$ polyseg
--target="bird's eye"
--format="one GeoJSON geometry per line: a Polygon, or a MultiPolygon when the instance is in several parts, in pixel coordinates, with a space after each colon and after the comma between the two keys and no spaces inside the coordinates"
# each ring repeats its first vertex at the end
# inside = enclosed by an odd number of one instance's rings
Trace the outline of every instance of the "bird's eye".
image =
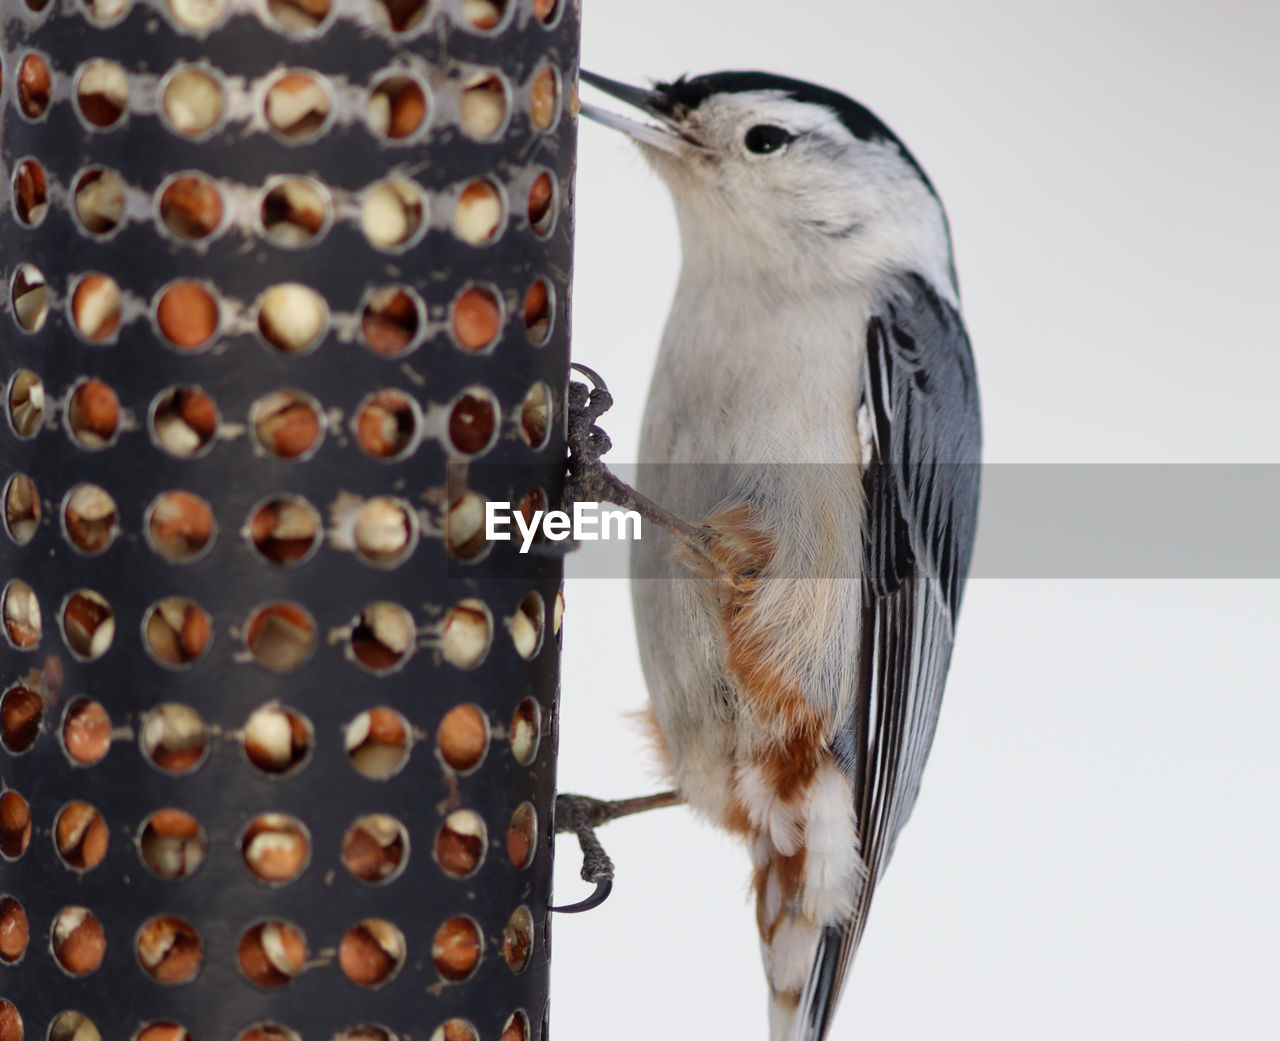
{"type": "Polygon", "coordinates": [[[759,124],[751,127],[746,133],[744,143],[748,151],[758,154],[768,154],[782,151],[796,136],[781,126],[769,124],[759,124]]]}

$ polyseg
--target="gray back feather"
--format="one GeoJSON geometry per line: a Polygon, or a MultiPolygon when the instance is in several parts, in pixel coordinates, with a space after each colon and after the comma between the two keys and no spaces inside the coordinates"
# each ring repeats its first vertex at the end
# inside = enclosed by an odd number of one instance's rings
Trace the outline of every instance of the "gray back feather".
{"type": "Polygon", "coordinates": [[[791,1035],[799,1041],[818,1041],[825,1036],[844,980],[863,931],[873,891],[915,801],[937,719],[976,528],[981,437],[978,391],[970,346],[959,314],[920,275],[903,276],[868,325],[866,372],[860,397],[872,420],[873,456],[863,481],[867,496],[866,550],[861,641],[861,679],[851,715],[834,739],[834,749],[853,787],[860,847],[869,874],[849,922],[824,930],[791,1035]]]}

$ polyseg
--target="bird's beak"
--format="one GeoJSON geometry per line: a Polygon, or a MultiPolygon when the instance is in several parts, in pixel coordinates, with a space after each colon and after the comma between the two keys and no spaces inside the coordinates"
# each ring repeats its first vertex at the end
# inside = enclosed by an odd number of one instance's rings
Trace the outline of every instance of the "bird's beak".
{"type": "Polygon", "coordinates": [[[637,142],[678,157],[684,157],[695,151],[705,151],[705,147],[683,129],[667,110],[670,106],[662,93],[621,83],[581,69],[579,79],[599,90],[638,109],[651,119],[653,123],[641,122],[588,103],[581,103],[581,114],[604,126],[623,132],[637,142]]]}

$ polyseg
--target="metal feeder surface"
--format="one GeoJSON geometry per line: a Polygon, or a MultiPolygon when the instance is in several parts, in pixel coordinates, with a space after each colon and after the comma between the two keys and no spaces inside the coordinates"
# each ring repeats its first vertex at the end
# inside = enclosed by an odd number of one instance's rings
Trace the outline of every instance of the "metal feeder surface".
{"type": "Polygon", "coordinates": [[[6,0],[0,13],[4,409],[0,430],[4,639],[0,640],[0,1041],[393,1041],[536,1041],[546,1035],[560,562],[475,535],[483,501],[557,497],[562,479],[578,11],[570,0],[6,0]]]}

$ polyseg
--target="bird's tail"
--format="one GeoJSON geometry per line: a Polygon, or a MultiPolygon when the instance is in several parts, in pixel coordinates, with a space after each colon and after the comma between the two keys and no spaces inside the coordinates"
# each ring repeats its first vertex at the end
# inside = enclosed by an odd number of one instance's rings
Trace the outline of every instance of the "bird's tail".
{"type": "Polygon", "coordinates": [[[770,985],[769,1008],[770,1041],[824,1041],[849,965],[856,929],[852,919],[840,924],[823,925],[811,917],[793,910],[782,912],[767,931],[762,930],[762,952],[770,985]]]}
{"type": "Polygon", "coordinates": [[[804,851],[799,851],[791,855],[781,855],[765,837],[756,843],[757,868],[755,877],[757,922],[766,977],[770,985],[769,1014],[771,1041],[788,1041],[794,1017],[801,1003],[816,951],[820,948],[823,929],[818,917],[802,906],[800,895],[805,862],[804,851]]]}
{"type": "MultiPolygon", "coordinates": [[[[846,927],[830,925],[822,928],[808,978],[797,1002],[792,1003],[784,1031],[773,1033],[774,1041],[821,1041],[825,1037],[834,1012],[847,966],[845,948],[846,927]]],[[[771,1030],[775,1029],[774,1018],[775,1014],[771,1005],[771,1030]]]]}
{"type": "Polygon", "coordinates": [[[780,828],[757,837],[753,847],[757,920],[766,975],[770,985],[770,1041],[823,1041],[857,940],[870,890],[855,834],[845,780],[832,768],[820,771],[806,794],[800,826],[794,836],[780,828]]]}

